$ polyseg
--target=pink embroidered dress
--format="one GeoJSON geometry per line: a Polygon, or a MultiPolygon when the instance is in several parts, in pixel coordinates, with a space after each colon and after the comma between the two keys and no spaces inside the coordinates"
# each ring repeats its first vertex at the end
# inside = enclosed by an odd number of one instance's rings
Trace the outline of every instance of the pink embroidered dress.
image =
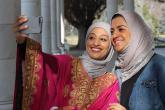
{"type": "Polygon", "coordinates": [[[80,58],[72,57],[68,55],[54,55],[46,54],[41,51],[41,46],[36,42],[30,39],[27,39],[26,45],[21,47],[21,46],[18,47],[17,58],[17,64],[15,90],[15,94],[14,101],[13,110],[49,110],[53,107],[58,107],[58,110],[108,110],[110,103],[118,103],[119,87],[118,81],[115,75],[111,73],[107,73],[94,79],[90,77],[83,67],[80,58]]]}

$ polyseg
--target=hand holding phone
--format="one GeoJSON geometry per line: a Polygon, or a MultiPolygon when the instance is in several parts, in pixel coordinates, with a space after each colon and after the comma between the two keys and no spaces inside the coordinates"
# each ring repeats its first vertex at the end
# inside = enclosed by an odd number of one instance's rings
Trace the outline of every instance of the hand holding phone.
{"type": "Polygon", "coordinates": [[[36,16],[38,17],[28,17],[28,21],[22,25],[27,25],[28,27],[28,29],[23,31],[22,32],[22,33],[29,34],[41,34],[42,32],[42,28],[43,18],[40,16],[36,16]]]}

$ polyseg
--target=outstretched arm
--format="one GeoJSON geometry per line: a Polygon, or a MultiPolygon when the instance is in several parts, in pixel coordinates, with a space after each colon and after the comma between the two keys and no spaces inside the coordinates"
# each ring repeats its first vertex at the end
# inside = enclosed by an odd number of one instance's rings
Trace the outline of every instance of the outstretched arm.
{"type": "MultiPolygon", "coordinates": [[[[48,82],[47,78],[46,73],[44,70],[44,56],[41,50],[41,45],[37,42],[27,37],[29,36],[20,32],[28,28],[28,26],[21,25],[28,21],[28,19],[22,16],[18,18],[13,28],[13,29],[16,34],[16,38],[15,36],[18,45],[17,46],[17,66],[16,75],[15,90],[14,103],[13,110],[23,109],[22,108],[22,107],[25,109],[38,110],[40,106],[42,98],[45,98],[44,95],[46,89],[44,88],[47,88],[48,82]],[[32,100],[33,102],[33,103],[31,102],[32,100]]],[[[48,72],[51,74],[54,71],[48,72]]]]}

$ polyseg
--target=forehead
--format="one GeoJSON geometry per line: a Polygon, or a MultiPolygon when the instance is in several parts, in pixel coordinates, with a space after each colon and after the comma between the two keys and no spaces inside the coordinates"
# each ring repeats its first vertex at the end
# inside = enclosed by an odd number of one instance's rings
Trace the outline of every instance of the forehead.
{"type": "Polygon", "coordinates": [[[102,34],[103,33],[108,35],[108,32],[103,28],[99,27],[95,27],[95,29],[94,27],[90,33],[98,34],[102,34]]]}
{"type": "Polygon", "coordinates": [[[117,18],[116,16],[113,20],[112,18],[111,26],[112,24],[112,28],[114,28],[118,26],[125,25],[123,26],[128,26],[126,21],[123,17],[119,16],[117,18]]]}

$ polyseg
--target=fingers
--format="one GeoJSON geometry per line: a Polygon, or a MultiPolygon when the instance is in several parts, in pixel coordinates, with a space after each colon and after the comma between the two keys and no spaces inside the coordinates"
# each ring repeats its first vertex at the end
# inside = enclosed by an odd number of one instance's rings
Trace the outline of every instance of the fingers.
{"type": "Polygon", "coordinates": [[[29,36],[20,32],[29,28],[28,27],[27,25],[22,25],[28,21],[28,18],[25,16],[21,16],[17,18],[16,22],[13,26],[13,32],[17,33],[16,34],[16,42],[19,44],[21,44],[25,42],[26,38],[27,37],[29,36]]]}
{"type": "Polygon", "coordinates": [[[13,29],[13,30],[15,33],[20,32],[29,28],[28,27],[27,25],[22,25],[20,26],[15,26],[13,29]]]}
{"type": "Polygon", "coordinates": [[[113,103],[112,105],[111,103],[109,110],[126,110],[126,108],[121,105],[117,103],[113,103]]]}
{"type": "Polygon", "coordinates": [[[13,31],[16,32],[20,32],[29,28],[28,27],[27,25],[22,25],[28,21],[28,18],[24,16],[21,16],[17,18],[16,22],[13,27],[13,31]]]}
{"type": "Polygon", "coordinates": [[[17,19],[16,23],[18,23],[15,25],[20,25],[28,21],[28,18],[25,16],[19,16],[17,19]]]}

